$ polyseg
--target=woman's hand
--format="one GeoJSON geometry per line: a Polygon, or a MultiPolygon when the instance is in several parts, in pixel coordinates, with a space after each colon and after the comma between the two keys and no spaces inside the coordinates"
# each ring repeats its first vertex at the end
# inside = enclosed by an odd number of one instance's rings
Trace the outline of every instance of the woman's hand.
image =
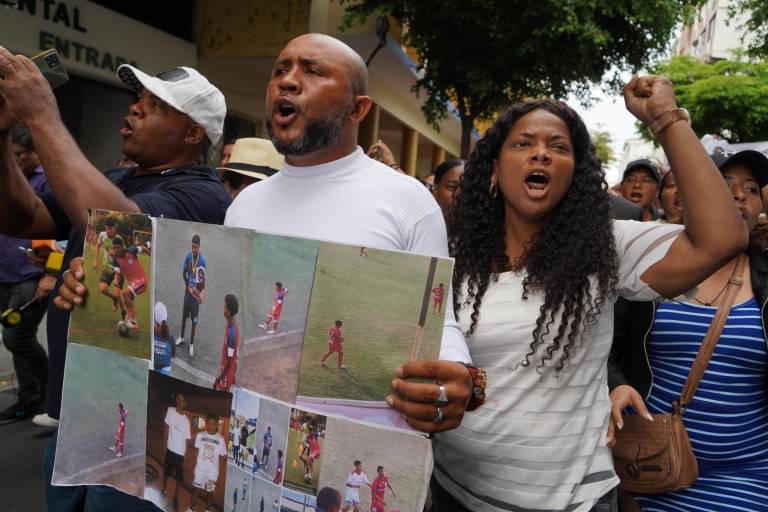
{"type": "Polygon", "coordinates": [[[650,421],[654,421],[639,393],[632,387],[632,386],[626,385],[618,385],[610,392],[611,408],[611,418],[609,423],[607,439],[607,445],[612,448],[616,444],[615,429],[622,430],[623,424],[622,413],[627,407],[631,406],[642,416],[650,421]]]}
{"type": "Polygon", "coordinates": [[[623,90],[626,108],[641,121],[648,126],[656,119],[665,113],[676,109],[677,105],[674,92],[673,85],[665,76],[645,76],[641,77],[636,75],[625,86],[623,90]]]}
{"type": "Polygon", "coordinates": [[[387,404],[401,412],[410,426],[423,432],[433,433],[453,429],[460,424],[470,398],[472,389],[472,379],[468,370],[462,363],[436,360],[423,360],[405,364],[396,370],[397,378],[392,381],[393,394],[386,397],[387,404]],[[446,402],[440,406],[443,421],[437,422],[439,414],[437,402],[441,394],[440,386],[444,387],[446,402]],[[437,383],[410,382],[409,378],[420,378],[433,380],[437,383]]]}

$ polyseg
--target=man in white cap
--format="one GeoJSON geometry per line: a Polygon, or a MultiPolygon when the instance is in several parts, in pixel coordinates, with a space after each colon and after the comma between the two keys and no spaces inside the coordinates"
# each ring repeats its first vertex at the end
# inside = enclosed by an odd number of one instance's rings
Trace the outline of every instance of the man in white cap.
{"type": "Polygon", "coordinates": [[[221,180],[234,200],[241,191],[251,184],[265,179],[275,174],[283,165],[285,158],[275,148],[271,140],[256,138],[242,138],[235,141],[231,154],[226,163],[217,169],[219,171],[221,180]]]}
{"type": "MultiPolygon", "coordinates": [[[[121,131],[123,153],[137,163],[137,167],[99,171],[89,162],[63,124],[52,90],[37,68],[26,56],[14,55],[0,46],[0,160],[0,233],[35,239],[69,239],[63,268],[70,268],[70,262],[81,255],[89,208],[101,208],[192,221],[222,224],[230,199],[212,168],[196,165],[206,149],[221,137],[226,109],[223,94],[193,68],[178,68],[152,77],[131,66],[122,65],[117,74],[137,95],[136,101],[130,106],[121,131]],[[47,174],[52,191],[37,198],[16,164],[8,133],[17,120],[27,126],[36,144],[38,154],[47,174]]],[[[56,444],[55,435],[45,453],[46,491],[49,510],[65,511],[91,507],[100,510],[155,510],[150,504],[104,486],[55,487],[50,485],[56,444]]],[[[46,404],[47,415],[55,419],[59,417],[70,303],[65,300],[64,310],[49,306],[47,325],[50,365],[46,404]]],[[[74,282],[83,272],[82,265],[74,264],[75,270],[63,273],[56,288],[66,279],[74,282]]],[[[85,305],[84,297],[78,296],[74,304],[85,305]]],[[[63,302],[54,292],[51,304],[63,302]]],[[[84,292],[85,286],[80,282],[72,287],[84,292]]]]}

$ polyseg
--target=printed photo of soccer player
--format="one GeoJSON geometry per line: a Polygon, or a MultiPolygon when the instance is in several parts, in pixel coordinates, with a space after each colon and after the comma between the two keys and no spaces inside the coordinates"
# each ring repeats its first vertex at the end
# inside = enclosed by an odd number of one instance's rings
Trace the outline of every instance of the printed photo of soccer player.
{"type": "Polygon", "coordinates": [[[239,372],[237,378],[238,385],[276,399],[292,403],[295,399],[299,364],[309,301],[314,275],[318,244],[314,241],[252,233],[250,261],[247,266],[246,297],[241,306],[243,320],[240,325],[241,341],[239,352],[239,372]]]}
{"type": "Polygon", "coordinates": [[[319,483],[320,487],[332,487],[342,491],[342,511],[355,512],[390,512],[394,510],[423,510],[427,490],[419,482],[422,478],[428,478],[432,468],[430,440],[422,436],[376,428],[343,418],[329,417],[326,424],[326,434],[323,449],[323,469],[319,483]]]}
{"type": "Polygon", "coordinates": [[[258,479],[254,479],[249,471],[244,470],[228,464],[226,469],[227,473],[225,495],[224,512],[248,512],[250,505],[251,494],[252,488],[252,480],[260,481],[258,479]]]}
{"type": "Polygon", "coordinates": [[[291,420],[288,435],[288,445],[286,455],[286,463],[284,481],[284,485],[300,491],[313,495],[317,493],[323,459],[324,445],[326,433],[326,417],[321,415],[294,408],[291,412],[291,420]]]}
{"type": "Polygon", "coordinates": [[[256,424],[256,430],[253,436],[253,449],[251,469],[255,476],[273,483],[278,475],[278,467],[280,462],[285,462],[280,460],[278,451],[285,453],[289,429],[290,407],[283,403],[271,400],[261,396],[256,424]]]}
{"type": "Polygon", "coordinates": [[[194,385],[154,371],[150,371],[147,396],[146,449],[144,460],[146,464],[146,485],[143,497],[164,510],[223,510],[225,495],[227,441],[232,403],[232,394],[194,385]]]}
{"type": "Polygon", "coordinates": [[[259,478],[253,478],[252,483],[252,489],[250,497],[250,503],[249,512],[272,512],[274,504],[278,504],[278,512],[279,512],[279,505],[281,497],[281,487],[272,483],[266,481],[259,478]]]}
{"type": "Polygon", "coordinates": [[[232,415],[230,420],[228,460],[232,465],[251,472],[253,467],[253,462],[256,458],[256,430],[259,414],[259,409],[261,400],[259,396],[241,388],[234,388],[233,395],[232,415]]]}
{"type": "Polygon", "coordinates": [[[182,380],[212,389],[230,391],[237,382],[237,368],[241,364],[240,357],[243,328],[244,262],[250,250],[250,232],[213,225],[183,222],[160,218],[155,221],[156,238],[155,251],[155,301],[164,303],[167,311],[167,324],[176,336],[170,374],[182,380]]]}
{"type": "Polygon", "coordinates": [[[402,364],[413,360],[438,358],[445,312],[442,301],[447,294],[444,283],[451,281],[452,260],[366,248],[363,253],[360,247],[320,243],[305,332],[296,402],[297,406],[345,416],[370,422],[410,429],[398,412],[390,408],[385,402],[395,370],[402,364]]]}
{"type": "Polygon", "coordinates": [[[141,496],[144,486],[144,466],[146,411],[146,394],[148,362],[99,348],[71,343],[68,348],[64,379],[68,382],[63,396],[58,436],[58,444],[53,474],[53,483],[60,485],[102,484],[110,485],[130,494],[141,496]]]}
{"type": "Polygon", "coordinates": [[[152,223],[149,216],[138,214],[128,214],[103,210],[93,210],[89,220],[89,230],[97,234],[85,242],[83,264],[86,269],[85,284],[91,292],[85,305],[75,308],[71,317],[69,332],[69,341],[104,348],[132,356],[149,360],[152,352],[149,336],[153,329],[150,312],[151,295],[150,290],[152,263],[151,257],[152,223]]]}

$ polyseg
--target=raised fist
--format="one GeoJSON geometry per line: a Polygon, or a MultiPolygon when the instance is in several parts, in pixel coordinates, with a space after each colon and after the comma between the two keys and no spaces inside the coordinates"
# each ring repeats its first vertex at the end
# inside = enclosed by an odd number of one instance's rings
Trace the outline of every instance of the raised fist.
{"type": "Polygon", "coordinates": [[[647,125],[652,122],[666,112],[676,109],[677,105],[672,84],[668,79],[662,76],[645,76],[641,77],[636,75],[625,86],[623,92],[626,107],[634,116],[647,125]]]}

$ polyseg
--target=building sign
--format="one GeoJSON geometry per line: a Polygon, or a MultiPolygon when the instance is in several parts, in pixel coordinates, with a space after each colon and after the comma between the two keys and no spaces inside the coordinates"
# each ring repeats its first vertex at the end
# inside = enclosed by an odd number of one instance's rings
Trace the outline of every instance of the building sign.
{"type": "Polygon", "coordinates": [[[196,66],[196,46],[181,39],[90,2],[79,0],[56,1],[52,0],[17,0],[17,9],[3,9],[0,14],[0,44],[16,52],[30,56],[53,47],[57,50],[69,72],[98,80],[119,83],[114,72],[122,64],[131,63],[152,75],[176,66],[196,66]]]}

